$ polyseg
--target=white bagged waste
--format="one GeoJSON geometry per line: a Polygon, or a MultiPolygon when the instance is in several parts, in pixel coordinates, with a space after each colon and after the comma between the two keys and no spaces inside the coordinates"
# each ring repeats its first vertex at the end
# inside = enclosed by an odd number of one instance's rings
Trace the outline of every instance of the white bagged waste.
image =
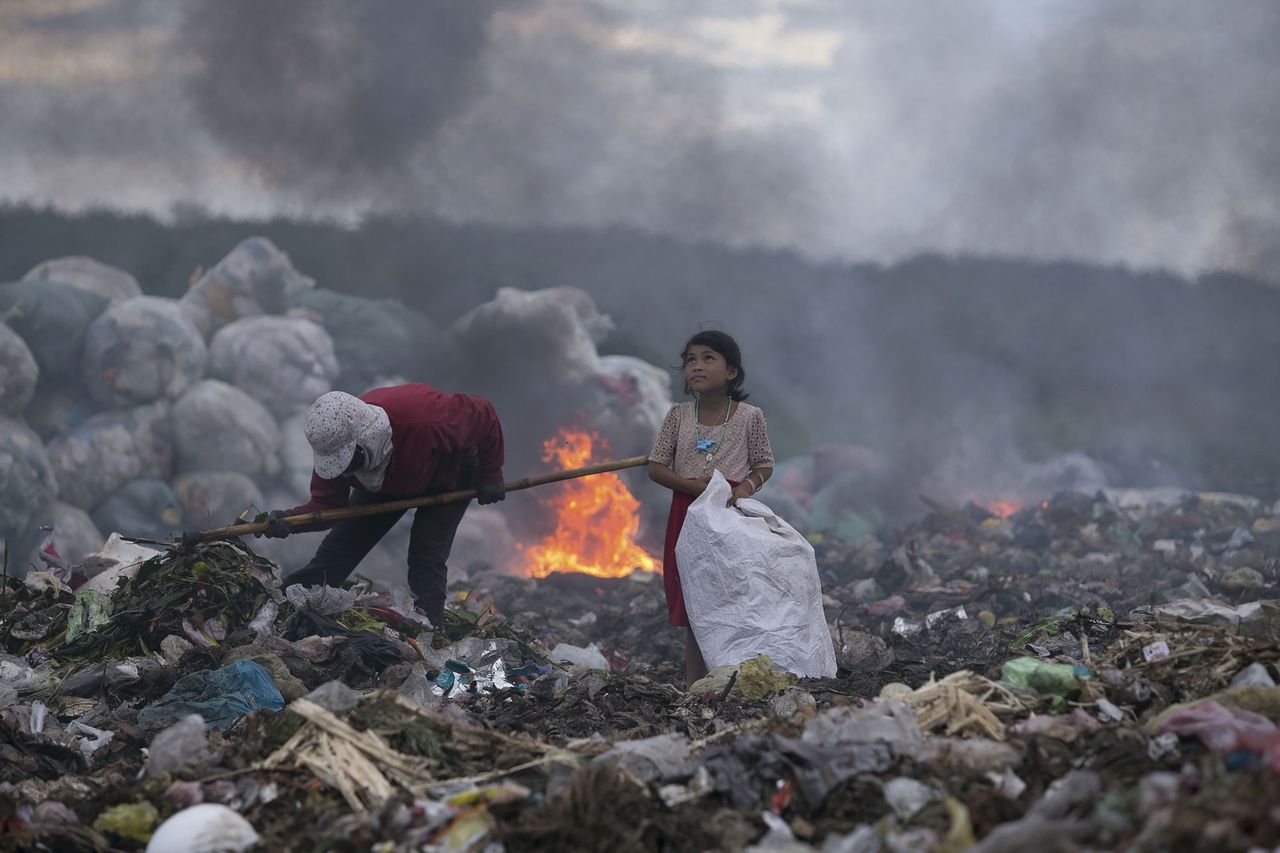
{"type": "Polygon", "coordinates": [[[36,435],[21,423],[0,416],[0,535],[11,536],[25,528],[34,512],[57,496],[58,487],[55,473],[45,449],[36,435]]]}
{"type": "Polygon", "coordinates": [[[144,477],[129,482],[108,496],[93,510],[92,516],[99,529],[115,531],[127,536],[161,540],[182,535],[182,509],[177,497],[166,481],[144,477]]]}
{"type": "Polygon", "coordinates": [[[675,550],[689,619],[708,668],[738,664],[763,653],[777,666],[804,677],[832,677],[836,672],[834,649],[822,607],[822,592],[812,547],[799,533],[758,500],[741,500],[734,509],[725,506],[732,490],[722,474],[716,471],[706,490],[690,507],[675,550]]]}
{"type": "Polygon", "coordinates": [[[206,379],[195,384],[174,403],[173,418],[177,468],[181,471],[223,470],[249,474],[270,474],[277,470],[276,450],[280,439],[279,427],[270,412],[259,402],[241,389],[220,380],[206,379]]]}
{"type": "Polygon", "coordinates": [[[82,509],[66,503],[55,501],[36,511],[29,522],[29,530],[18,553],[26,556],[23,563],[43,568],[36,553],[50,546],[61,560],[72,566],[103,547],[104,539],[98,528],[87,512],[82,509]]]}
{"type": "Polygon", "coordinates": [[[266,238],[252,237],[242,241],[226,256],[200,277],[180,300],[182,310],[206,338],[228,323],[247,316],[283,313],[287,305],[286,296],[314,286],[314,280],[296,271],[287,255],[266,238]]]}
{"type": "Polygon", "coordinates": [[[116,408],[163,399],[175,399],[204,375],[207,357],[204,339],[173,301],[157,297],[141,296],[111,305],[86,331],[84,345],[84,374],[86,386],[92,398],[102,406],[116,408]]]}
{"type": "Polygon", "coordinates": [[[169,403],[157,402],[125,411],[107,412],[92,416],[68,433],[53,440],[47,447],[48,460],[65,501],[92,511],[107,497],[129,482],[140,477],[166,479],[171,475],[173,451],[169,403]]]}
{"type": "Polygon", "coordinates": [[[0,415],[14,416],[22,412],[33,398],[39,377],[38,365],[30,349],[22,338],[5,323],[0,322],[0,415]]]}
{"type": "MultiPolygon", "coordinates": [[[[247,509],[256,508],[259,512],[266,504],[256,483],[246,475],[230,471],[198,471],[182,475],[173,481],[173,490],[182,508],[184,530],[190,531],[201,530],[230,524],[247,509]]],[[[255,510],[250,516],[257,515],[255,510]]]]}
{"type": "Polygon", "coordinates": [[[51,281],[63,282],[80,290],[99,295],[113,302],[123,301],[144,294],[134,275],[86,256],[69,256],[42,261],[24,276],[22,280],[51,281]]]}
{"type": "Polygon", "coordinates": [[[309,406],[318,397],[331,389],[339,370],[332,339],[323,327],[309,320],[293,317],[257,316],[238,320],[224,327],[214,335],[210,343],[211,373],[241,388],[260,401],[278,417],[283,418],[309,406]]]}

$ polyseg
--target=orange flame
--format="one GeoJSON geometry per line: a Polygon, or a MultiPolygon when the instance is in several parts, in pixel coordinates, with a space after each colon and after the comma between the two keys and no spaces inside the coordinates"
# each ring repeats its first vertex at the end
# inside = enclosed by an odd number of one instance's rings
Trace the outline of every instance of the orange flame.
{"type": "Polygon", "coordinates": [[[1020,507],[1015,503],[1004,500],[997,500],[984,503],[983,507],[988,511],[994,515],[1001,518],[1007,518],[1019,511],[1020,507]]]}
{"type": "MultiPolygon", "coordinates": [[[[533,577],[544,577],[553,572],[580,572],[599,577],[622,577],[637,569],[650,572],[659,571],[659,563],[633,541],[639,525],[639,503],[615,472],[566,481],[546,503],[555,512],[555,530],[536,545],[519,547],[525,554],[524,574],[533,577]]],[[[607,454],[607,445],[597,434],[562,427],[558,436],[547,440],[543,446],[543,461],[558,463],[562,469],[578,468],[604,459],[592,458],[596,447],[602,455],[607,454]]]]}

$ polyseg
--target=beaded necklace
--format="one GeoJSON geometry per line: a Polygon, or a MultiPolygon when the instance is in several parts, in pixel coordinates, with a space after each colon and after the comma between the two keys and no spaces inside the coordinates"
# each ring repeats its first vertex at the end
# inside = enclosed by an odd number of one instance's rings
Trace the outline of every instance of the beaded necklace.
{"type": "Polygon", "coordinates": [[[709,472],[716,453],[723,443],[727,423],[730,418],[733,403],[732,399],[726,403],[724,420],[720,426],[718,438],[701,438],[701,431],[703,427],[700,421],[700,400],[695,400],[695,443],[697,451],[705,454],[706,465],[704,467],[704,473],[709,472]]]}

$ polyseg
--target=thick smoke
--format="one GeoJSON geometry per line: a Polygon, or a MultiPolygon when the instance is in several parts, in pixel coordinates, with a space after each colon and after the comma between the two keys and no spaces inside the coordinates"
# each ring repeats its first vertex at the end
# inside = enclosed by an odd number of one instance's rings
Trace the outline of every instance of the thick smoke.
{"type": "Polygon", "coordinates": [[[178,43],[196,58],[187,86],[195,107],[213,136],[249,163],[249,167],[271,186],[302,186],[322,199],[368,180],[403,173],[407,162],[434,139],[442,125],[465,107],[477,93],[489,22],[496,9],[514,4],[505,0],[392,0],[376,3],[349,3],[338,0],[282,0],[265,4],[246,0],[192,0],[178,43]]]}

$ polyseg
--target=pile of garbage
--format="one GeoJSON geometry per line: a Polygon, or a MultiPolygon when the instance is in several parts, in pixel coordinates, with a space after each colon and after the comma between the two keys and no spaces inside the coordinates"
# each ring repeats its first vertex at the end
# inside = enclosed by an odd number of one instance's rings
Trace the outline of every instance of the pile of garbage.
{"type": "MultiPolygon", "coordinates": [[[[233,523],[241,515],[304,503],[309,491],[313,455],[302,430],[305,410],[317,396],[334,389],[359,394],[381,385],[414,380],[492,397],[501,412],[522,411],[534,431],[509,437],[508,462],[517,468],[536,463],[544,440],[569,410],[593,413],[583,425],[600,432],[618,453],[646,451],[670,404],[670,372],[626,356],[599,356],[595,346],[612,325],[582,291],[560,288],[531,292],[504,289],[442,332],[425,316],[398,303],[322,289],[269,240],[252,236],[207,270],[198,270],[180,300],[146,295],[131,274],[84,257],[58,258],[40,264],[19,281],[0,285],[0,538],[9,541],[12,573],[77,562],[102,547],[108,534],[156,540],[233,523]],[[494,335],[517,356],[502,361],[477,359],[476,354],[494,352],[494,335]],[[524,371],[518,381],[505,373],[509,368],[524,371]]],[[[513,550],[505,513],[470,513],[458,540],[458,561],[497,564],[513,550]]],[[[366,559],[365,572],[390,578],[401,576],[410,517],[366,559]]],[[[315,551],[320,533],[261,544],[265,555],[296,569],[315,551]]]]}
{"type": "Polygon", "coordinates": [[[908,528],[850,542],[827,538],[818,546],[828,620],[841,666],[835,678],[798,679],[761,656],[682,685],[680,634],[666,626],[660,584],[645,572],[614,580],[572,575],[533,580],[482,572],[455,584],[445,624],[433,631],[404,591],[279,587],[277,567],[237,541],[153,553],[118,541],[88,562],[7,579],[0,594],[0,835],[21,849],[731,850],[831,851],[1270,848],[1280,843],[1273,803],[1280,786],[1280,597],[1271,594],[1280,572],[1280,510],[1231,494],[1065,493],[1003,517],[977,506],[939,509],[908,528]]]}

